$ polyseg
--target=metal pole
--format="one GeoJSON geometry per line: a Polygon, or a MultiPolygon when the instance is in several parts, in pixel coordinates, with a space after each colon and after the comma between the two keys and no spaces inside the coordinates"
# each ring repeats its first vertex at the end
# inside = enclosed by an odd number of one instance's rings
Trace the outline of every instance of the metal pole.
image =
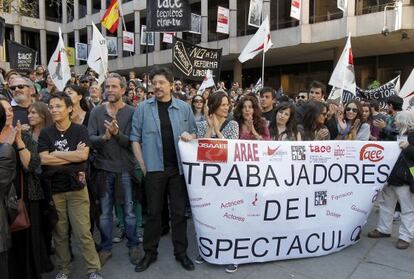
{"type": "Polygon", "coordinates": [[[146,89],[148,93],[148,81],[149,77],[148,72],[148,50],[149,52],[148,43],[148,32],[144,33],[146,34],[146,89]]]}

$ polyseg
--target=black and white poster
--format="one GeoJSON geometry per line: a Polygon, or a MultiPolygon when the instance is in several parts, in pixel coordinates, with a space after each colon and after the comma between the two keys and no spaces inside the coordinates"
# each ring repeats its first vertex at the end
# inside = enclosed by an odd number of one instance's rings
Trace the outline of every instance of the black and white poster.
{"type": "Polygon", "coordinates": [[[75,44],[76,54],[76,60],[80,60],[87,61],[88,57],[88,45],[83,43],[77,43],[75,44]]]}
{"type": "Polygon", "coordinates": [[[191,30],[187,31],[190,33],[201,34],[201,15],[196,15],[198,14],[191,13],[191,30]]]}
{"type": "Polygon", "coordinates": [[[191,11],[190,7],[189,0],[147,0],[147,25],[148,31],[157,32],[172,32],[187,31],[191,29],[191,11]]]}
{"type": "Polygon", "coordinates": [[[118,54],[118,50],[117,37],[115,37],[107,36],[106,39],[107,40],[108,56],[117,56],[118,54]]]}
{"type": "Polygon", "coordinates": [[[36,61],[36,57],[37,53],[36,51],[24,45],[17,43],[13,41],[7,40],[9,53],[10,67],[12,69],[21,70],[25,71],[26,70],[30,70],[34,69],[36,61]]]}
{"type": "Polygon", "coordinates": [[[250,4],[248,18],[248,25],[250,25],[256,27],[260,27],[261,23],[262,10],[263,6],[263,0],[250,0],[250,4]]]}
{"type": "Polygon", "coordinates": [[[146,45],[148,39],[148,45],[150,46],[154,46],[155,42],[155,33],[153,32],[147,32],[147,29],[145,25],[141,25],[141,37],[140,44],[142,45],[146,45]]]}
{"type": "Polygon", "coordinates": [[[174,37],[174,44],[172,53],[173,67],[175,76],[196,81],[202,81],[207,74],[207,70],[211,70],[214,81],[218,82],[221,68],[221,61],[222,49],[214,49],[204,48],[187,42],[178,38],[174,37]]]}

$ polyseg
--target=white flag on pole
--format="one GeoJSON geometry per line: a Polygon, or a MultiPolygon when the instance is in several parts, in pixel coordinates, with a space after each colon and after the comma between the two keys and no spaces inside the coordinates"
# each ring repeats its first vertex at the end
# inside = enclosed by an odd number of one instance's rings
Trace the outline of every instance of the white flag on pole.
{"type": "Polygon", "coordinates": [[[356,95],[356,87],[354,69],[353,57],[351,45],[351,35],[349,35],[344,49],[334,70],[329,81],[329,85],[341,90],[340,91],[340,96],[344,90],[348,91],[354,95],[356,95]]]}
{"type": "Polygon", "coordinates": [[[404,101],[403,106],[403,110],[410,110],[414,108],[414,69],[413,69],[408,78],[401,89],[399,93],[399,95],[404,101]]]}
{"type": "Polygon", "coordinates": [[[267,16],[262,23],[260,27],[255,34],[249,41],[243,50],[238,58],[241,63],[242,63],[253,58],[263,50],[266,52],[273,44],[271,40],[270,27],[269,23],[269,19],[267,16]]]}
{"type": "Polygon", "coordinates": [[[63,90],[71,76],[71,74],[68,60],[60,27],[59,28],[59,40],[56,49],[51,57],[48,65],[48,69],[51,75],[53,81],[59,91],[63,91],[63,90]]]}
{"type": "Polygon", "coordinates": [[[292,0],[291,3],[291,10],[290,17],[294,18],[298,20],[300,20],[301,16],[301,0],[292,0]]]}
{"type": "Polygon", "coordinates": [[[345,12],[347,8],[347,4],[348,0],[337,0],[337,8],[343,11],[344,12],[345,12]]]}
{"type": "Polygon", "coordinates": [[[93,29],[93,33],[92,46],[88,58],[87,63],[93,70],[99,74],[98,84],[100,85],[105,79],[106,74],[108,69],[108,54],[107,41],[102,35],[93,22],[92,23],[93,29]]]}
{"type": "Polygon", "coordinates": [[[213,87],[215,86],[215,83],[213,77],[212,72],[211,70],[207,70],[207,72],[206,76],[205,76],[203,81],[198,90],[198,93],[202,93],[206,88],[213,87]]]}

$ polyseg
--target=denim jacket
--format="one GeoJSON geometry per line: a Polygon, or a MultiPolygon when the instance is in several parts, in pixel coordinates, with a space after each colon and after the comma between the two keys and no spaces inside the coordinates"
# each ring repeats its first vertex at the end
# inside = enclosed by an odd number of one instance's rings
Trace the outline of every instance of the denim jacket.
{"type": "MultiPolygon", "coordinates": [[[[158,113],[158,108],[156,98],[154,97],[139,104],[134,113],[132,123],[132,128],[130,136],[130,140],[140,143],[146,168],[148,172],[159,171],[164,171],[164,166],[162,149],[161,128],[160,119],[158,113]]],[[[180,174],[182,174],[182,168],[178,145],[179,137],[183,132],[187,132],[191,134],[196,134],[196,125],[192,110],[189,104],[173,97],[171,104],[168,108],[169,116],[173,132],[175,149],[176,150],[180,174]]]]}

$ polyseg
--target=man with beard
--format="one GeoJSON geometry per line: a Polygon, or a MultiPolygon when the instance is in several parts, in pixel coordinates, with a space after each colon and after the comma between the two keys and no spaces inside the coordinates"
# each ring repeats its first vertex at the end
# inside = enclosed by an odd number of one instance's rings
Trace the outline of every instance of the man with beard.
{"type": "Polygon", "coordinates": [[[131,151],[131,147],[129,139],[134,108],[124,103],[122,97],[126,90],[126,82],[124,78],[116,73],[110,73],[105,82],[105,87],[107,95],[107,104],[96,107],[92,110],[89,121],[88,128],[91,143],[93,148],[97,150],[94,162],[95,172],[94,176],[99,195],[101,208],[100,225],[101,241],[99,255],[102,266],[112,257],[112,247],[113,209],[115,204],[122,205],[123,209],[124,224],[126,236],[128,240],[127,245],[129,252],[130,261],[133,265],[138,263],[139,255],[138,245],[139,245],[138,235],[136,233],[136,217],[134,211],[134,206],[132,177],[136,163],[134,155],[131,151]]]}
{"type": "Polygon", "coordinates": [[[148,216],[145,224],[143,246],[145,255],[135,268],[135,272],[141,272],[147,269],[157,258],[157,251],[162,229],[162,212],[166,196],[168,195],[171,215],[172,238],[175,258],[179,261],[185,270],[194,270],[194,264],[187,256],[186,251],[188,246],[187,233],[187,221],[185,215],[187,193],[182,170],[178,147],[179,138],[185,141],[195,138],[196,126],[192,110],[190,105],[172,96],[173,86],[173,73],[167,68],[154,68],[150,76],[154,90],[154,98],[149,99],[139,105],[134,114],[130,139],[132,144],[134,154],[145,176],[145,189],[148,207],[148,216]]]}
{"type": "Polygon", "coordinates": [[[35,92],[34,86],[32,82],[27,78],[21,77],[17,77],[11,81],[9,87],[12,93],[13,97],[11,104],[13,108],[14,116],[13,123],[14,127],[19,120],[21,124],[28,124],[28,118],[27,118],[29,106],[32,104],[32,96],[35,92]]]}

